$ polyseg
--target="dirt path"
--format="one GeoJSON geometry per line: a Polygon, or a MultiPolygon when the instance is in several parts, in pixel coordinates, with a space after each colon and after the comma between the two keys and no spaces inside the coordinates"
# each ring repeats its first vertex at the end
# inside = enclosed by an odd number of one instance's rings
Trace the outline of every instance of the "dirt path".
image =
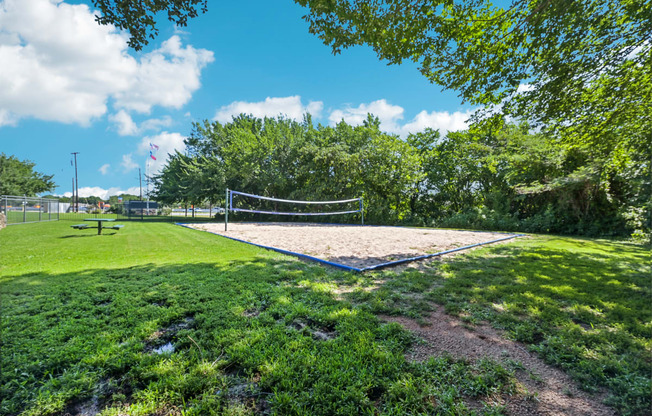
{"type": "Polygon", "coordinates": [[[616,415],[615,411],[603,404],[601,397],[592,397],[579,389],[574,381],[562,371],[546,364],[532,353],[528,352],[523,344],[505,339],[498,331],[487,325],[476,326],[473,330],[466,329],[461,321],[446,314],[441,306],[436,306],[435,311],[424,320],[430,325],[422,327],[410,318],[383,316],[379,318],[389,322],[397,322],[423,339],[425,343],[415,345],[407,354],[407,359],[420,361],[446,353],[454,357],[473,360],[486,357],[500,362],[509,359],[520,362],[526,370],[517,370],[515,374],[518,380],[529,392],[531,398],[534,393],[537,399],[518,396],[503,398],[506,409],[510,415],[589,415],[593,416],[616,415]]]}

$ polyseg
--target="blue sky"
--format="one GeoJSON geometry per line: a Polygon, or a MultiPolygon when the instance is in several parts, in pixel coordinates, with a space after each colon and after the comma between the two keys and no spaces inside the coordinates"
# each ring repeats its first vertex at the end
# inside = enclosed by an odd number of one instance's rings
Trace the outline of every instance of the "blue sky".
{"type": "Polygon", "coordinates": [[[360,124],[368,111],[379,116],[383,130],[403,136],[426,127],[453,130],[463,129],[471,109],[463,105],[455,92],[445,91],[427,81],[412,63],[387,67],[367,46],[350,49],[336,56],[315,36],[308,33],[308,25],[302,20],[305,10],[291,1],[210,2],[208,13],[190,21],[187,28],[176,28],[165,20],[159,22],[160,35],[138,54],[126,46],[127,36],[112,27],[98,26],[93,19],[94,11],[90,2],[50,0],[0,0],[0,152],[35,162],[37,171],[55,175],[58,195],[70,194],[73,173],[70,152],[78,152],[80,196],[96,195],[104,197],[122,192],[137,193],[139,167],[145,172],[150,142],[161,147],[147,169],[155,171],[161,168],[169,151],[183,150],[183,138],[190,133],[193,121],[216,120],[224,123],[240,112],[263,116],[283,115],[299,119],[308,110],[316,123],[331,125],[343,119],[352,124],[360,124]]]}

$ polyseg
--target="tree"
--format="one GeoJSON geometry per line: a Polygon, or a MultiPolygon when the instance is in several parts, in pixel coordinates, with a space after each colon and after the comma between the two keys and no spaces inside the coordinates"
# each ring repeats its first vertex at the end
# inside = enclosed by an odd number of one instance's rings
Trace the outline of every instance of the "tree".
{"type": "Polygon", "coordinates": [[[154,196],[157,201],[170,205],[178,203],[188,204],[190,199],[188,194],[186,185],[187,181],[183,167],[183,162],[186,156],[177,151],[173,154],[169,155],[165,165],[161,172],[153,177],[154,191],[154,196]]]}
{"type": "Polygon", "coordinates": [[[294,0],[309,9],[305,19],[309,22],[311,33],[317,34],[336,54],[351,46],[365,44],[372,47],[380,59],[396,65],[408,60],[417,63],[422,74],[432,82],[459,92],[463,99],[486,110],[485,115],[501,111],[528,121],[534,126],[551,123],[566,133],[566,137],[577,141],[600,140],[612,132],[612,127],[651,131],[652,111],[651,81],[652,63],[652,3],[638,0],[513,0],[509,8],[494,6],[490,0],[455,2],[448,0],[382,0],[371,2],[364,0],[294,0]],[[600,105],[589,99],[596,94],[600,94],[600,105]]]}
{"type": "Polygon", "coordinates": [[[107,202],[109,205],[114,206],[120,203],[121,203],[133,200],[136,201],[140,200],[140,196],[138,195],[126,194],[121,194],[117,195],[113,195],[108,198],[107,202]],[[122,198],[120,202],[118,198],[122,198]]]}
{"type": "Polygon", "coordinates": [[[96,20],[99,24],[106,25],[111,24],[130,33],[129,46],[136,50],[140,50],[147,45],[150,39],[154,39],[158,34],[158,30],[156,26],[156,13],[166,12],[168,20],[178,26],[185,27],[189,18],[197,17],[200,12],[205,13],[207,9],[207,0],[157,0],[135,1],[111,0],[93,0],[93,5],[101,10],[101,15],[96,15],[96,20]]]}
{"type": "Polygon", "coordinates": [[[382,133],[378,119],[370,115],[362,126],[351,126],[343,122],[334,127],[314,126],[309,114],[300,122],[281,117],[261,119],[241,114],[229,123],[209,122],[195,124],[191,136],[185,141],[187,154],[170,158],[156,182],[157,199],[165,198],[170,201],[221,200],[226,187],[259,195],[302,200],[335,200],[363,196],[368,209],[364,217],[372,222],[389,223],[406,220],[410,214],[410,203],[416,190],[414,183],[422,177],[418,152],[398,136],[382,133]]]}
{"type": "Polygon", "coordinates": [[[53,191],[56,186],[52,179],[54,175],[47,175],[34,171],[35,164],[28,160],[21,161],[13,156],[8,156],[0,152],[0,195],[36,196],[37,193],[53,191]]]}

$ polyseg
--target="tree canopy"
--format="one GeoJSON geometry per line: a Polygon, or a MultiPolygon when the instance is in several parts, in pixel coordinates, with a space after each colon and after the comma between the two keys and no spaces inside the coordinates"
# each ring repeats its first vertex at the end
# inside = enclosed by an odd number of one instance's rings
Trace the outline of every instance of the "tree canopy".
{"type": "MultiPolygon", "coordinates": [[[[314,126],[309,115],[299,122],[282,118],[260,119],[242,114],[228,123],[208,122],[195,124],[191,136],[185,140],[186,152],[172,154],[155,180],[155,198],[165,204],[199,205],[207,202],[223,205],[226,188],[277,198],[307,200],[334,200],[362,196],[365,201],[365,220],[378,224],[405,224],[594,235],[622,235],[649,232],[644,211],[651,195],[646,170],[637,158],[638,153],[629,147],[621,149],[618,163],[614,162],[613,147],[567,147],[546,132],[533,132],[527,124],[509,124],[497,131],[475,129],[449,133],[442,137],[437,130],[427,129],[404,138],[382,132],[377,118],[370,114],[362,126],[351,126],[344,122],[331,126],[314,126]]],[[[328,221],[359,221],[356,217],[324,218],[328,221]]],[[[268,220],[273,217],[246,217],[239,213],[239,219],[268,220]]]]}
{"type": "Polygon", "coordinates": [[[185,27],[189,18],[194,18],[201,12],[207,12],[207,0],[156,0],[134,1],[108,0],[93,0],[93,5],[101,10],[101,15],[96,15],[96,20],[99,24],[106,25],[111,24],[120,29],[128,31],[130,35],[128,45],[136,50],[140,50],[147,45],[150,39],[154,39],[158,34],[156,23],[156,13],[167,13],[167,19],[178,26],[185,27]]]}
{"type": "MultiPolygon", "coordinates": [[[[421,73],[429,80],[445,88],[457,91],[464,100],[481,108],[478,117],[503,114],[526,121],[534,127],[544,126],[573,144],[600,143],[610,134],[645,151],[652,137],[652,16],[652,2],[640,0],[512,0],[507,7],[494,5],[491,0],[452,1],[448,0],[294,0],[308,9],[305,19],[310,25],[310,32],[316,34],[336,53],[355,45],[367,45],[373,48],[379,58],[391,64],[399,64],[406,60],[418,63],[421,73]]],[[[111,24],[130,33],[129,45],[138,51],[159,33],[156,24],[156,13],[166,13],[169,20],[180,26],[187,25],[188,20],[207,10],[207,0],[151,0],[140,2],[127,2],[115,0],[92,0],[102,13],[95,18],[101,24],[111,24]]]]}
{"type": "Polygon", "coordinates": [[[652,3],[638,0],[513,0],[507,8],[493,5],[490,0],[456,2],[445,0],[384,0],[373,2],[361,0],[295,0],[309,9],[305,19],[310,23],[310,31],[318,36],[337,53],[348,47],[366,44],[373,48],[379,58],[396,65],[408,60],[417,63],[422,74],[433,83],[459,92],[461,97],[472,104],[482,106],[490,112],[500,110],[526,120],[534,125],[542,124],[572,125],[593,124],[592,133],[600,126],[602,134],[610,130],[612,124],[634,123],[641,127],[651,120],[652,26],[652,3]]]}
{"type": "Polygon", "coordinates": [[[34,171],[35,164],[27,160],[22,161],[13,156],[8,156],[4,153],[0,153],[0,195],[34,196],[38,193],[52,191],[56,186],[52,179],[54,175],[48,175],[34,171]]]}

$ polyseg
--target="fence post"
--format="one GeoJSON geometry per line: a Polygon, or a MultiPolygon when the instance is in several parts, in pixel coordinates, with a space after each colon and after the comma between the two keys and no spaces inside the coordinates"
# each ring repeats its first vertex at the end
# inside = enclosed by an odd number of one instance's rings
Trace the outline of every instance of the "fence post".
{"type": "Polygon", "coordinates": [[[23,197],[23,203],[22,201],[23,211],[23,223],[27,222],[26,221],[26,210],[27,202],[25,197],[23,197]]]}
{"type": "Polygon", "coordinates": [[[228,219],[229,201],[229,190],[227,187],[226,191],[225,206],[225,232],[227,231],[228,223],[228,219]]]}
{"type": "Polygon", "coordinates": [[[43,204],[42,206],[43,199],[41,198],[39,202],[39,222],[43,221],[42,220],[42,210],[43,208],[42,209],[43,204]]]}

